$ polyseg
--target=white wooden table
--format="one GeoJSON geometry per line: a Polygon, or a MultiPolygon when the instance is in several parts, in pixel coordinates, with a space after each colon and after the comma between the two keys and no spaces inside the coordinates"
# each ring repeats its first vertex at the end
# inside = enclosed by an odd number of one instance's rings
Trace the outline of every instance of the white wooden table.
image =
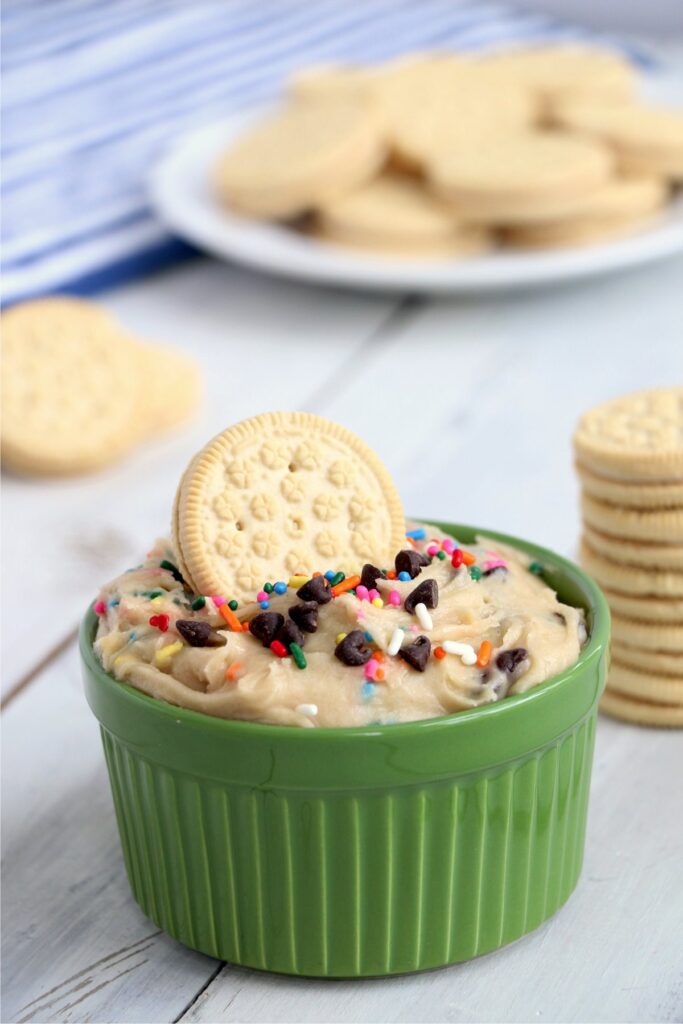
{"type": "Polygon", "coordinates": [[[357,982],[319,982],[257,974],[189,951],[158,931],[133,903],[125,878],[97,726],[83,698],[73,636],[78,620],[101,582],[136,561],[154,536],[166,532],[176,480],[191,454],[215,431],[241,418],[267,409],[300,408],[325,414],[358,432],[377,449],[398,482],[407,509],[418,515],[469,522],[526,536],[572,555],[580,529],[569,439],[579,411],[613,394],[683,379],[683,260],[573,288],[480,300],[432,301],[361,296],[294,286],[201,260],[102,297],[130,328],[192,350],[204,369],[209,390],[203,416],[186,430],[145,448],[124,463],[97,476],[64,482],[4,480],[3,630],[5,711],[3,765],[3,1019],[7,1021],[671,1021],[683,1018],[683,733],[636,728],[600,719],[584,872],[577,891],[557,917],[510,948],[454,968],[404,978],[357,982]]]}

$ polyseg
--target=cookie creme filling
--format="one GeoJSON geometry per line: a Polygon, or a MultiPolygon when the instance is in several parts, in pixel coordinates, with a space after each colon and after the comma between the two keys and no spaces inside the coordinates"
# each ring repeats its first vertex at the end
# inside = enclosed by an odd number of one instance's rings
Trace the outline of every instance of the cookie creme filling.
{"type": "Polygon", "coordinates": [[[431,718],[495,702],[528,689],[565,670],[576,661],[587,636],[583,610],[563,604],[539,575],[543,568],[518,550],[482,537],[465,546],[431,526],[413,526],[392,567],[359,566],[358,576],[332,572],[268,582],[252,601],[238,604],[227,595],[196,595],[187,588],[168,542],[158,541],[142,565],[123,574],[103,588],[94,607],[99,619],[94,649],[106,672],[157,699],[218,717],[305,727],[336,727],[399,723],[431,718]]]}

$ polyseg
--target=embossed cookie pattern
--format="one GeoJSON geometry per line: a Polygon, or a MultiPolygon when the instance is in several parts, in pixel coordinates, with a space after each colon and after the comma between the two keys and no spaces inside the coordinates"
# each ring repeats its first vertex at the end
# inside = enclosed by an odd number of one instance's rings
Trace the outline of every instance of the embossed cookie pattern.
{"type": "Polygon", "coordinates": [[[232,427],[209,444],[182,481],[176,541],[195,588],[202,593],[218,593],[237,598],[251,594],[267,580],[274,581],[288,574],[340,569],[347,572],[364,561],[387,562],[403,540],[404,520],[401,504],[389,475],[374,454],[353,434],[323,419],[304,413],[265,414],[232,427]]]}

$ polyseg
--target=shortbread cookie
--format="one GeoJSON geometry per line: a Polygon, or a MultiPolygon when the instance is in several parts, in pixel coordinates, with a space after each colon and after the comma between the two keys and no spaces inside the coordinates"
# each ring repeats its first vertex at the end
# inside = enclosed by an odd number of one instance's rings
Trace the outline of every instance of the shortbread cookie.
{"type": "Polygon", "coordinates": [[[645,509],[664,509],[683,506],[683,479],[662,484],[650,483],[624,482],[599,475],[593,472],[577,462],[575,467],[585,492],[597,500],[626,508],[645,509]]]}
{"type": "Polygon", "coordinates": [[[674,186],[680,185],[683,181],[683,168],[679,163],[652,153],[638,157],[634,155],[626,156],[617,152],[616,157],[616,165],[618,173],[625,178],[640,178],[655,175],[667,181],[674,186]]]}
{"type": "Polygon", "coordinates": [[[654,703],[683,704],[683,674],[672,676],[651,671],[641,671],[612,659],[609,675],[609,685],[610,689],[632,697],[645,699],[654,703]]]}
{"type": "Polygon", "coordinates": [[[348,573],[366,560],[383,567],[404,541],[405,522],[401,503],[390,476],[375,454],[350,431],[319,417],[302,412],[266,414],[238,423],[213,439],[193,461],[181,484],[174,541],[196,592],[241,600],[252,596],[268,580],[276,581],[292,574],[327,570],[331,565],[348,573]]]}
{"type": "Polygon", "coordinates": [[[632,66],[615,52],[574,45],[559,44],[505,50],[487,55],[483,58],[491,67],[535,90],[542,101],[544,112],[551,111],[560,100],[583,96],[595,100],[602,98],[610,100],[629,98],[635,92],[636,75],[632,66]]]}
{"type": "MultiPolygon", "coordinates": [[[[186,480],[191,474],[202,452],[199,452],[191,459],[182,476],[175,493],[172,507],[171,524],[171,537],[173,545],[176,563],[184,580],[188,585],[193,586],[191,575],[185,563],[182,551],[178,543],[179,533],[180,500],[184,485],[186,480]]],[[[196,586],[194,591],[198,592],[196,586]]]]}
{"type": "Polygon", "coordinates": [[[683,652],[683,623],[657,623],[635,620],[624,617],[617,613],[612,612],[612,637],[622,643],[653,650],[683,652]]]}
{"type": "Polygon", "coordinates": [[[502,240],[509,245],[519,249],[539,250],[544,249],[558,249],[590,245],[617,240],[651,228],[655,220],[652,215],[618,219],[612,217],[551,220],[506,229],[501,234],[502,240]]]}
{"type": "Polygon", "coordinates": [[[660,598],[652,596],[636,596],[627,594],[620,591],[607,588],[603,588],[605,596],[613,613],[617,613],[627,618],[657,623],[670,623],[683,624],[683,597],[675,598],[660,598]]]}
{"type": "Polygon", "coordinates": [[[318,216],[321,235],[345,244],[408,255],[413,252],[424,254],[445,254],[471,250],[477,240],[483,247],[484,233],[464,229],[450,210],[411,179],[404,176],[386,174],[333,202],[323,205],[318,216]]]}
{"type": "Polygon", "coordinates": [[[590,410],[581,417],[573,440],[577,459],[592,472],[621,482],[660,483],[674,482],[679,485],[683,480],[683,386],[642,391],[614,398],[590,410]]]}
{"type": "Polygon", "coordinates": [[[295,103],[266,118],[234,142],[219,161],[215,171],[215,184],[221,198],[232,207],[252,216],[285,219],[300,215],[331,196],[356,187],[373,176],[382,164],[385,153],[373,104],[353,97],[339,97],[318,103],[295,103]]]}
{"type": "Polygon", "coordinates": [[[557,132],[530,132],[488,136],[474,146],[437,153],[430,161],[428,169],[429,178],[437,193],[453,203],[463,218],[482,223],[519,223],[527,212],[536,220],[541,213],[550,219],[558,210],[563,215],[568,201],[603,186],[609,179],[613,162],[609,151],[599,143],[557,132]]]}
{"type": "MultiPolygon", "coordinates": [[[[656,673],[665,676],[681,676],[681,696],[683,700],[683,651],[670,651],[656,650],[625,644],[613,638],[611,645],[611,653],[613,661],[646,673],[656,673]]],[[[616,689],[620,688],[611,682],[610,685],[615,685],[616,689]]]]}
{"type": "Polygon", "coordinates": [[[154,434],[176,427],[194,414],[200,402],[202,386],[201,374],[197,365],[193,360],[170,346],[142,343],[138,350],[141,367],[141,377],[143,396],[140,413],[144,420],[145,433],[154,434]]]}
{"type": "Polygon", "coordinates": [[[376,93],[389,145],[400,166],[421,172],[435,155],[464,147],[469,150],[485,136],[515,133],[530,128],[535,122],[537,106],[530,90],[514,82],[507,82],[504,89],[488,69],[460,56],[408,64],[377,80],[376,93]]]}
{"type": "Polygon", "coordinates": [[[650,570],[626,566],[602,556],[583,539],[580,548],[580,562],[589,574],[602,586],[632,595],[652,595],[657,598],[668,597],[683,598],[683,571],[650,570]]]}
{"type": "Polygon", "coordinates": [[[672,704],[656,703],[633,697],[628,696],[608,687],[604,692],[600,700],[600,709],[605,713],[616,718],[644,726],[675,727],[683,726],[683,705],[676,703],[672,704]]]}
{"type": "Polygon", "coordinates": [[[522,224],[536,227],[537,223],[560,238],[564,228],[568,236],[573,233],[607,230],[612,224],[616,231],[650,215],[662,207],[668,195],[669,189],[661,180],[652,177],[632,178],[620,178],[614,177],[601,187],[567,199],[562,210],[558,207],[550,221],[542,210],[535,213],[532,209],[525,212],[522,224]]]}
{"type": "Polygon", "coordinates": [[[5,466],[19,472],[46,474],[71,474],[96,469],[119,458],[140,438],[141,381],[137,368],[136,349],[108,314],[89,303],[61,298],[32,301],[14,307],[2,316],[3,365],[2,384],[2,454],[5,466]]]}
{"type": "Polygon", "coordinates": [[[577,100],[569,100],[556,106],[553,115],[554,121],[564,127],[603,140],[613,147],[620,159],[653,175],[662,174],[675,180],[683,179],[683,111],[637,103],[619,104],[577,100]]]}
{"type": "Polygon", "coordinates": [[[475,256],[485,253],[490,250],[493,243],[492,233],[482,228],[471,225],[462,228],[454,239],[437,241],[423,242],[399,243],[393,240],[365,237],[352,238],[350,234],[325,226],[314,226],[311,232],[313,236],[321,241],[352,250],[358,254],[400,260],[445,261],[475,256]]]}
{"type": "Polygon", "coordinates": [[[648,542],[679,544],[683,542],[683,508],[641,510],[624,508],[605,502],[599,501],[584,493],[581,498],[581,508],[584,521],[595,529],[618,538],[641,540],[648,542]]]}
{"type": "Polygon", "coordinates": [[[382,66],[370,66],[335,64],[308,67],[298,72],[289,81],[287,91],[297,100],[327,100],[342,97],[365,97],[369,95],[377,79],[383,72],[382,66]]]}
{"type": "Polygon", "coordinates": [[[624,539],[599,531],[584,523],[583,529],[584,537],[594,550],[620,564],[654,568],[683,570],[683,544],[657,543],[624,539]]]}

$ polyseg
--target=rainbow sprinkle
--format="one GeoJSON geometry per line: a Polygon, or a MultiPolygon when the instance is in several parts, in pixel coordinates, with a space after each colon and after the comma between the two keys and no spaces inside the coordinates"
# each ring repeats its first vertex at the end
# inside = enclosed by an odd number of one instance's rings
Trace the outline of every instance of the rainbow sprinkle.
{"type": "Polygon", "coordinates": [[[290,653],[297,667],[302,670],[307,667],[307,662],[304,654],[300,646],[295,643],[290,643],[290,653]]]}

